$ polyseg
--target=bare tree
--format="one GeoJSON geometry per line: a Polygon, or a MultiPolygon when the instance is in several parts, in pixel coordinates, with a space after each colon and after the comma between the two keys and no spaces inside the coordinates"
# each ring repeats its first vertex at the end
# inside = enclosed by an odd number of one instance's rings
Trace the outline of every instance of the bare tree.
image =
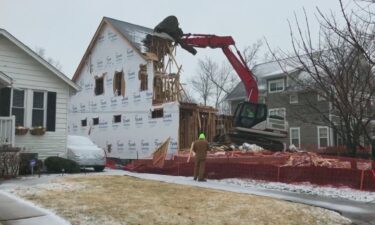
{"type": "Polygon", "coordinates": [[[367,58],[368,62],[374,65],[375,63],[375,42],[373,41],[375,37],[375,19],[374,21],[375,13],[375,0],[361,0],[353,1],[354,6],[349,9],[348,10],[343,1],[344,0],[338,0],[340,5],[341,15],[345,22],[343,28],[339,25],[335,16],[331,13],[330,15],[326,15],[318,9],[318,12],[323,23],[326,28],[329,29],[337,35],[355,48],[359,51],[367,58]]]}
{"type": "Polygon", "coordinates": [[[193,88],[200,93],[203,92],[202,91],[209,95],[204,96],[208,98],[203,98],[202,93],[201,95],[206,105],[207,103],[212,101],[213,106],[219,109],[224,98],[226,94],[230,92],[238,82],[238,78],[233,73],[233,69],[228,63],[224,62],[220,66],[210,58],[208,56],[203,60],[198,60],[198,74],[200,79],[193,78],[192,80],[193,88]],[[207,81],[207,84],[203,83],[207,81]]]}
{"type": "MultiPolygon", "coordinates": [[[[228,106],[222,105],[226,95],[230,93],[238,83],[239,79],[229,62],[225,61],[219,66],[219,64],[208,57],[205,58],[198,61],[198,71],[197,76],[192,78],[190,82],[194,90],[197,91],[201,98],[202,98],[205,105],[212,101],[212,105],[220,110],[222,108],[225,112],[224,108],[228,106]]],[[[259,54],[263,45],[263,41],[259,40],[250,46],[245,47],[242,53],[245,61],[250,68],[254,66],[260,58],[259,59],[259,54]]]]}
{"type": "Polygon", "coordinates": [[[192,77],[190,81],[190,82],[192,86],[193,90],[195,90],[202,100],[204,105],[207,105],[209,98],[213,91],[213,85],[211,81],[210,82],[210,77],[214,75],[211,74],[215,74],[217,69],[212,60],[209,60],[210,65],[205,65],[204,61],[200,60],[199,59],[198,66],[199,64],[199,69],[196,76],[192,77]]]}
{"type": "Polygon", "coordinates": [[[46,52],[44,48],[40,47],[35,47],[35,51],[36,53],[50,64],[56,68],[57,69],[61,71],[62,70],[62,66],[59,61],[55,60],[54,59],[50,57],[46,57],[45,52],[46,52]]]}
{"type": "MultiPolygon", "coordinates": [[[[312,100],[308,98],[305,99],[306,106],[314,111],[318,117],[336,131],[346,145],[351,155],[355,156],[357,148],[361,146],[361,137],[371,140],[369,129],[370,123],[375,117],[374,111],[368,109],[373,109],[373,105],[375,98],[375,80],[373,72],[373,65],[370,59],[372,54],[368,52],[368,48],[371,44],[367,36],[359,35],[355,35],[356,42],[361,43],[360,46],[347,38],[344,34],[350,35],[351,32],[348,26],[340,27],[337,23],[331,21],[337,21],[335,17],[331,15],[330,20],[319,11],[321,27],[318,40],[318,44],[314,44],[308,20],[305,11],[305,25],[301,24],[299,19],[295,16],[296,29],[293,29],[290,24],[290,32],[293,49],[292,55],[286,55],[290,57],[287,64],[280,63],[280,65],[288,75],[295,83],[294,86],[298,87],[298,91],[317,93],[330,104],[329,108],[320,106],[316,99],[312,100]],[[289,73],[286,67],[298,68],[298,72],[289,73]],[[333,114],[335,118],[331,118],[333,114]]],[[[311,118],[311,114],[308,114],[303,110],[294,111],[294,115],[299,117],[302,121],[313,123],[317,120],[311,118]]],[[[286,62],[282,60],[278,59],[279,62],[286,62]]]]}
{"type": "Polygon", "coordinates": [[[263,42],[260,40],[256,40],[258,41],[249,46],[245,47],[243,51],[242,52],[243,57],[248,67],[251,68],[255,65],[256,65],[259,59],[259,53],[262,47],[263,47],[263,42]]]}

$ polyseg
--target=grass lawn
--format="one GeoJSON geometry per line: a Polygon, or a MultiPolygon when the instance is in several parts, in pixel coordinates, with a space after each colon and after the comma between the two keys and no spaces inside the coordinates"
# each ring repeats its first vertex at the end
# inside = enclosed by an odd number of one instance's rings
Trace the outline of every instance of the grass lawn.
{"type": "Polygon", "coordinates": [[[66,177],[57,179],[54,183],[30,188],[25,191],[19,190],[17,194],[43,207],[51,209],[75,225],[81,225],[85,224],[96,225],[145,224],[158,224],[162,225],[177,224],[185,225],[190,224],[233,224],[237,225],[262,224],[351,224],[349,220],[336,213],[323,209],[269,198],[187,186],[140,179],[126,176],[81,176],[77,177],[66,177]]]}

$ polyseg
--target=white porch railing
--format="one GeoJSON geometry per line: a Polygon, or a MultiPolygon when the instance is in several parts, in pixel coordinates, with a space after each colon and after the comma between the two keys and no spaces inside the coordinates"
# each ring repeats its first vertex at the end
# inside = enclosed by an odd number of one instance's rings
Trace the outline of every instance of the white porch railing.
{"type": "Polygon", "coordinates": [[[15,141],[15,116],[10,116],[12,117],[0,117],[0,146],[5,145],[9,145],[13,147],[14,147],[15,141]]]}

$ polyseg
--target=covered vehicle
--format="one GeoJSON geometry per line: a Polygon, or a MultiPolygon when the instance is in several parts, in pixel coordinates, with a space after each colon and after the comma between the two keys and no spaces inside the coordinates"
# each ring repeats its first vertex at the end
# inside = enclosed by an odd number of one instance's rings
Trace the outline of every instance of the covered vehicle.
{"type": "Polygon", "coordinates": [[[67,154],[67,158],[76,162],[83,167],[93,167],[95,171],[99,172],[104,170],[106,162],[106,158],[105,151],[92,142],[88,137],[80,136],[68,135],[67,154]]]}

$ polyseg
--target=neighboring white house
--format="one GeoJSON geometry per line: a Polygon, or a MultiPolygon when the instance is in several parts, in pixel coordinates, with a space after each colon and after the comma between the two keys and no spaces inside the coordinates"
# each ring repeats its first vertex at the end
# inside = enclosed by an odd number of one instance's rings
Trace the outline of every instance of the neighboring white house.
{"type": "Polygon", "coordinates": [[[149,158],[157,147],[167,139],[171,137],[168,152],[169,157],[178,151],[180,107],[178,99],[166,99],[165,95],[170,94],[167,88],[179,84],[171,81],[179,75],[156,72],[155,58],[146,56],[143,41],[147,34],[152,34],[153,30],[145,27],[109,18],[104,17],[86,51],[73,77],[73,81],[83,89],[71,97],[69,112],[69,132],[72,134],[89,136],[94,142],[105,149],[108,157],[123,159],[149,158]],[[154,86],[160,88],[158,92],[154,86]],[[165,83],[165,79],[171,80],[165,83]],[[161,85],[155,85],[158,81],[161,85]],[[162,97],[158,96],[161,92],[162,97]],[[155,101],[159,99],[164,101],[155,101]]]}
{"type": "Polygon", "coordinates": [[[79,87],[62,73],[43,59],[5,30],[0,29],[0,146],[6,144],[10,144],[14,146],[23,148],[28,152],[39,153],[39,158],[43,159],[49,156],[55,156],[66,152],[67,142],[67,128],[68,102],[70,94],[80,89],[79,87]],[[30,131],[22,135],[15,135],[15,129],[14,124],[19,127],[21,126],[30,129],[34,127],[40,127],[45,128],[46,132],[42,135],[32,135],[30,131]],[[12,121],[13,117],[13,124],[7,121],[12,121]]]}

